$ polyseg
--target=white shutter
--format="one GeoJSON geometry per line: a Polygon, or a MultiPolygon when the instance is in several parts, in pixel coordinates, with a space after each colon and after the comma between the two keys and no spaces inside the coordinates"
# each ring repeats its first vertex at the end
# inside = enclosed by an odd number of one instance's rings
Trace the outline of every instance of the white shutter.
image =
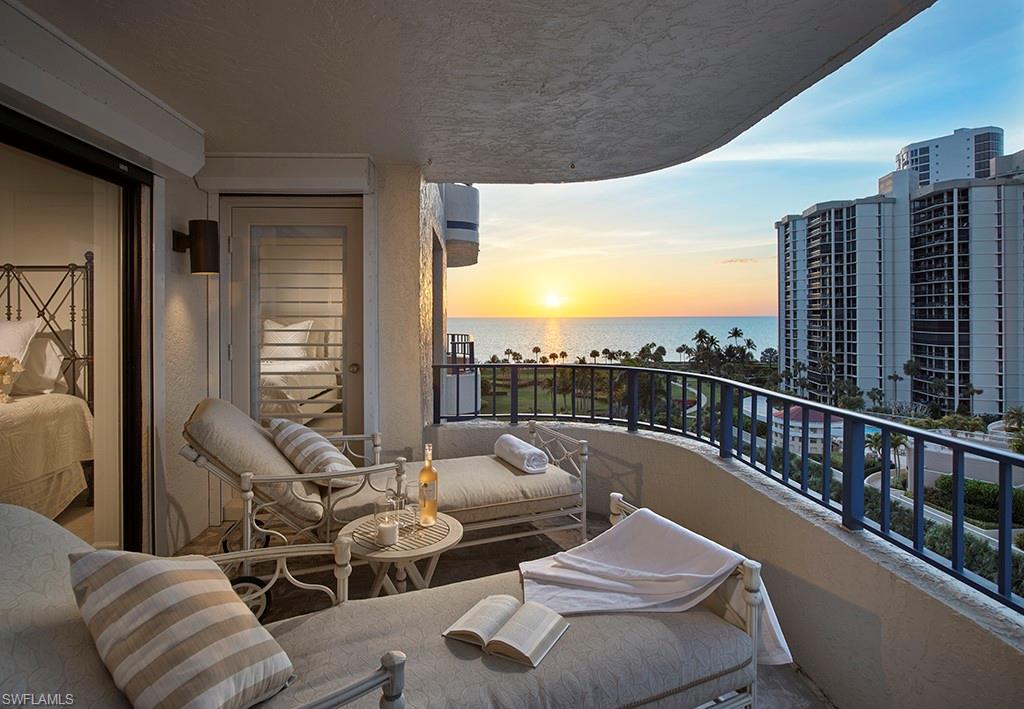
{"type": "Polygon", "coordinates": [[[250,312],[253,316],[251,363],[254,417],[265,425],[273,418],[284,418],[330,432],[342,430],[344,400],[342,388],[343,356],[343,302],[344,298],[343,261],[343,227],[303,227],[254,227],[252,231],[252,275],[250,312]]]}

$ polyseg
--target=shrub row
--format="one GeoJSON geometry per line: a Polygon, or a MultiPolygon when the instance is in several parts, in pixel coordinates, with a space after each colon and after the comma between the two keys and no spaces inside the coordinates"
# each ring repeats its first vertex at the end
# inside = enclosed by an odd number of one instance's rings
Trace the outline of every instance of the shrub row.
{"type": "MultiPolygon", "coordinates": [[[[964,490],[965,516],[977,520],[991,524],[998,524],[998,484],[972,479],[964,479],[964,490]]],[[[953,481],[951,475],[943,475],[936,480],[932,489],[926,491],[926,501],[948,511],[952,511],[952,499],[953,481]]],[[[1024,488],[1014,488],[1012,492],[1012,518],[1014,526],[1024,526],[1024,488]]]]}

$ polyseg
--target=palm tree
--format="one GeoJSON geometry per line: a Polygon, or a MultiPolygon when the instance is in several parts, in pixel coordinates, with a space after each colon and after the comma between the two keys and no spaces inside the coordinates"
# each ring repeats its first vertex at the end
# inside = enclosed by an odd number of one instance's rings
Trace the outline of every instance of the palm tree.
{"type": "Polygon", "coordinates": [[[884,393],[882,389],[878,388],[873,388],[866,393],[868,397],[876,408],[880,407],[884,400],[884,393]]]}
{"type": "Polygon", "coordinates": [[[675,350],[679,356],[679,361],[681,362],[683,361],[683,357],[681,356],[685,353],[684,346],[682,345],[676,347],[675,350]]]}
{"type": "Polygon", "coordinates": [[[915,359],[909,359],[904,363],[903,368],[904,374],[912,378],[917,377],[921,372],[921,366],[915,359]]]}
{"type": "MultiPolygon", "coordinates": [[[[900,433],[893,433],[890,437],[890,443],[893,455],[895,456],[896,470],[895,481],[898,483],[901,477],[902,465],[900,453],[904,451],[905,453],[908,442],[907,436],[900,433]]],[[[900,489],[906,489],[905,485],[900,489]]]]}
{"type": "Polygon", "coordinates": [[[733,326],[729,331],[728,338],[733,340],[736,344],[744,335],[743,330],[738,327],[733,326]]]}
{"type": "Polygon", "coordinates": [[[611,362],[612,360],[611,354],[611,350],[606,347],[601,350],[601,355],[605,357],[607,361],[611,362]]]}
{"type": "Polygon", "coordinates": [[[750,338],[745,339],[744,347],[748,352],[753,353],[756,349],[756,345],[754,340],[750,338]]]}
{"type": "Polygon", "coordinates": [[[559,359],[563,362],[567,359],[568,355],[566,351],[562,350],[559,353],[559,359]]]}
{"type": "Polygon", "coordinates": [[[881,460],[882,450],[882,434],[878,432],[870,434],[865,437],[865,441],[866,447],[874,453],[879,460],[881,460]]]}
{"type": "Polygon", "coordinates": [[[597,357],[601,354],[598,350],[594,349],[592,349],[589,354],[594,364],[596,364],[597,357]]]}
{"type": "Polygon", "coordinates": [[[961,397],[968,399],[970,409],[965,413],[973,414],[973,400],[974,396],[984,393],[982,389],[976,388],[971,382],[967,382],[961,386],[961,397]]]}
{"type": "Polygon", "coordinates": [[[698,345],[707,345],[708,340],[711,336],[709,332],[705,328],[700,328],[695,334],[691,340],[698,345]]]}
{"type": "Polygon", "coordinates": [[[507,358],[511,358],[512,355],[514,350],[511,348],[506,348],[504,352],[507,358]]]}
{"type": "Polygon", "coordinates": [[[546,356],[541,356],[538,361],[542,364],[547,364],[548,362],[548,357],[546,356]]]}
{"type": "Polygon", "coordinates": [[[552,362],[556,361],[559,357],[558,353],[553,352],[548,355],[548,360],[552,362]]]}
{"type": "Polygon", "coordinates": [[[541,351],[541,348],[538,346],[534,346],[531,351],[533,352],[535,356],[534,359],[538,359],[541,351]]]}
{"type": "Polygon", "coordinates": [[[1004,413],[1005,430],[1009,431],[1018,431],[1024,428],[1024,407],[1016,406],[1007,409],[1004,413]]]}
{"type": "Polygon", "coordinates": [[[889,381],[892,381],[894,386],[893,393],[893,401],[897,400],[898,390],[898,386],[899,382],[903,381],[904,377],[894,370],[891,374],[886,377],[889,381]]]}

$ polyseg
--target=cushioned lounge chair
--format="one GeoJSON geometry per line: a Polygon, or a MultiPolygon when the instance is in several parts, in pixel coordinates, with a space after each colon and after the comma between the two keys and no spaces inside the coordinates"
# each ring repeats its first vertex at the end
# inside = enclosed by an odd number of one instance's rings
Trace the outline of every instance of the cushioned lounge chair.
{"type": "MultiPolygon", "coordinates": [[[[747,560],[736,569],[746,589],[746,616],[742,629],[721,618],[709,606],[678,613],[590,614],[570,617],[571,627],[535,670],[484,654],[477,648],[441,637],[441,632],[480,598],[497,592],[523,597],[517,571],[395,596],[347,601],[348,539],[333,544],[296,545],[214,556],[221,564],[318,552],[334,556],[337,590],[327,589],[334,603],[329,609],[267,625],[295,666],[296,680],[264,705],[270,707],[314,706],[401,707],[611,707],[634,706],[693,707],[718,699],[716,709],[750,706],[756,702],[756,638],[761,602],[759,564],[747,560]]],[[[4,692],[71,692],[83,706],[128,706],[99,658],[71,592],[67,554],[91,547],[50,520],[26,509],[0,505],[0,536],[20,541],[1,550],[0,597],[9,601],[0,608],[0,664],[11,669],[4,692]]],[[[619,499],[612,502],[613,520],[633,509],[619,499]]]]}
{"type": "MultiPolygon", "coordinates": [[[[182,455],[241,492],[243,508],[241,524],[244,550],[275,536],[288,540],[259,521],[259,517],[274,516],[293,530],[297,541],[326,541],[346,522],[371,512],[390,478],[413,479],[422,464],[398,458],[394,463],[380,464],[381,434],[327,437],[347,455],[366,465],[341,474],[302,475],[275,446],[268,432],[230,403],[217,399],[206,399],[198,405],[184,427],[185,446],[182,455]],[[361,444],[371,449],[357,454],[354,445],[361,444]],[[343,480],[358,482],[350,487],[338,487],[343,480]]],[[[434,460],[439,475],[440,509],[462,522],[467,534],[460,547],[566,529],[577,530],[581,541],[586,539],[586,487],[587,443],[531,421],[528,428],[533,443],[548,455],[549,463],[546,473],[528,475],[492,455],[434,460]]],[[[409,488],[415,497],[415,484],[409,488]]]]}

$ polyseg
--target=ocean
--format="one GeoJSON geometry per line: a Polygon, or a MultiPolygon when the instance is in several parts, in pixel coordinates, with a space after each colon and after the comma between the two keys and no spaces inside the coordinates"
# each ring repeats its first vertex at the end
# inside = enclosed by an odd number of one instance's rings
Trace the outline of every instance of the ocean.
{"type": "Polygon", "coordinates": [[[716,336],[723,347],[730,343],[728,331],[739,326],[745,338],[753,339],[759,352],[767,347],[778,348],[777,318],[773,316],[725,316],[718,317],[513,318],[448,318],[448,333],[468,333],[474,338],[477,361],[484,361],[494,354],[504,359],[504,352],[508,347],[523,354],[524,358],[533,358],[532,347],[539,346],[543,355],[567,351],[570,362],[578,356],[589,356],[590,351],[604,349],[637,351],[644,344],[654,342],[668,349],[667,360],[678,359],[675,348],[683,343],[693,345],[692,337],[701,327],[716,336]]]}

